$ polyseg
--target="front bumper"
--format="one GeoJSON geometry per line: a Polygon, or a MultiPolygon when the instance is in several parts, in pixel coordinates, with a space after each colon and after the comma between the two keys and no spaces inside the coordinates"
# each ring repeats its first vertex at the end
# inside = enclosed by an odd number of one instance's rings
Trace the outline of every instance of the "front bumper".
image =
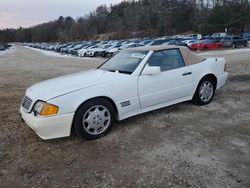
{"type": "Polygon", "coordinates": [[[26,124],[36,132],[39,137],[45,140],[50,139],[65,137],[70,136],[72,123],[73,121],[74,113],[64,114],[65,115],[60,115],[45,117],[34,116],[34,114],[25,112],[21,106],[20,111],[21,117],[26,124]]]}

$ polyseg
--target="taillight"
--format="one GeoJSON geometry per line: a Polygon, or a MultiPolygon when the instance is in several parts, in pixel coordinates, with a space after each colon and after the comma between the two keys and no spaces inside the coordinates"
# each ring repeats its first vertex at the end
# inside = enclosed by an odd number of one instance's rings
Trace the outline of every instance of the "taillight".
{"type": "Polygon", "coordinates": [[[227,64],[225,62],[224,67],[224,72],[228,71],[227,70],[227,64]]]}

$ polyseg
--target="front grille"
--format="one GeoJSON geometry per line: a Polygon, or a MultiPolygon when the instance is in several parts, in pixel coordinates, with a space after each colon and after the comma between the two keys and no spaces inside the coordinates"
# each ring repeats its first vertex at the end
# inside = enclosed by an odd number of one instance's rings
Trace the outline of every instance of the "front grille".
{"type": "Polygon", "coordinates": [[[22,107],[27,110],[29,110],[30,107],[32,103],[32,99],[28,98],[30,97],[25,96],[23,99],[22,103],[22,107]]]}

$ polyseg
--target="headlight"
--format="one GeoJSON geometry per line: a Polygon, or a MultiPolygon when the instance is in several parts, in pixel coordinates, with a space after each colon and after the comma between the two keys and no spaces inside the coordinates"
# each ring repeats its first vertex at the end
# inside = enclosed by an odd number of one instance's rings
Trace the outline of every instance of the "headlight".
{"type": "Polygon", "coordinates": [[[55,105],[47,103],[42,101],[38,101],[38,103],[37,101],[33,109],[35,113],[41,116],[45,116],[57,114],[57,113],[59,109],[59,107],[55,105]]]}

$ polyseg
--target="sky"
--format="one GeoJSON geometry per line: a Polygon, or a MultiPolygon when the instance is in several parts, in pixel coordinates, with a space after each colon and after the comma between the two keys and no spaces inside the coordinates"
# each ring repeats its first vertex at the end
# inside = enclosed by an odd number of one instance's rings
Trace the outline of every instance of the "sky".
{"type": "Polygon", "coordinates": [[[86,15],[100,5],[105,4],[109,6],[111,4],[117,4],[123,0],[0,0],[0,29],[10,28],[27,27],[33,26],[42,23],[57,19],[60,16],[70,16],[75,18],[86,15]]]}

